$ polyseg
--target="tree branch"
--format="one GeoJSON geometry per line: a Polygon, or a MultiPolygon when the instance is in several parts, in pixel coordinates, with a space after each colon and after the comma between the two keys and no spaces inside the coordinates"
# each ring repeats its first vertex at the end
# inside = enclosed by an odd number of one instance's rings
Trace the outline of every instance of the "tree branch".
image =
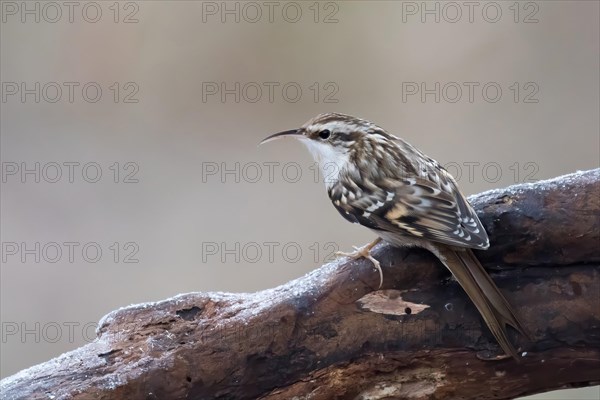
{"type": "Polygon", "coordinates": [[[500,350],[464,292],[432,255],[422,250],[394,248],[382,243],[373,252],[384,268],[384,289],[376,292],[379,276],[366,260],[333,262],[280,287],[251,294],[207,293],[184,294],[160,302],[127,307],[108,314],[101,320],[96,341],[3,380],[0,384],[1,397],[8,399],[218,399],[367,398],[426,399],[456,397],[467,399],[504,399],[553,389],[598,384],[600,372],[600,168],[533,184],[525,184],[479,194],[470,198],[491,238],[491,250],[476,253],[535,338],[532,343],[515,333],[512,341],[524,351],[521,364],[513,360],[489,361],[500,350]]]}

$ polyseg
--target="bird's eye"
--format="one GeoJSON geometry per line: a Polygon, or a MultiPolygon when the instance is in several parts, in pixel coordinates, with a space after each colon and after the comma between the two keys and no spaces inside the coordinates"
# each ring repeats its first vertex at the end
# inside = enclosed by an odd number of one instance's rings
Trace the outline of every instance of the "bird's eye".
{"type": "Polygon", "coordinates": [[[322,139],[328,139],[330,137],[331,133],[328,129],[326,129],[319,132],[319,137],[322,139]]]}

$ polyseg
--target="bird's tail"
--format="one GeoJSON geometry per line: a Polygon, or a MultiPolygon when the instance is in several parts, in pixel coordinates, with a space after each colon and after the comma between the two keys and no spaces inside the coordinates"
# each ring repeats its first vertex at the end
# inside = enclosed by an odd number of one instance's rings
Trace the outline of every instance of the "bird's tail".
{"type": "Polygon", "coordinates": [[[445,265],[452,273],[456,279],[476,306],[490,330],[504,351],[518,361],[518,356],[517,352],[511,343],[507,334],[506,325],[510,325],[526,337],[530,337],[517,318],[512,308],[470,249],[457,249],[442,245],[437,245],[436,249],[445,265]]]}

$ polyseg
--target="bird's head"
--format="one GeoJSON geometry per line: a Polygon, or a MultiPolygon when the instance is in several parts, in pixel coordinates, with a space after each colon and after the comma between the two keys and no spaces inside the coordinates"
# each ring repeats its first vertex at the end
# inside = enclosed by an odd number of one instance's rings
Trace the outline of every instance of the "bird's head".
{"type": "Polygon", "coordinates": [[[381,128],[369,121],[348,115],[336,113],[325,113],[314,117],[299,128],[276,133],[264,139],[261,144],[283,137],[290,137],[298,139],[305,144],[322,170],[324,174],[331,175],[331,170],[335,168],[338,172],[356,165],[367,158],[379,148],[385,147],[387,142],[394,141],[395,137],[387,133],[381,128]]]}

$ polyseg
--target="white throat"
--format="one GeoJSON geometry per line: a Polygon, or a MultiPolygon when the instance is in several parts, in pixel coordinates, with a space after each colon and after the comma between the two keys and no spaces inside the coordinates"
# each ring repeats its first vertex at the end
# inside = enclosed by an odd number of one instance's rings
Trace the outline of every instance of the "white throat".
{"type": "Polygon", "coordinates": [[[328,189],[338,182],[341,171],[346,170],[349,166],[349,156],[347,150],[343,148],[336,148],[327,143],[321,143],[309,139],[301,140],[307,147],[320,169],[326,188],[328,189]]]}

